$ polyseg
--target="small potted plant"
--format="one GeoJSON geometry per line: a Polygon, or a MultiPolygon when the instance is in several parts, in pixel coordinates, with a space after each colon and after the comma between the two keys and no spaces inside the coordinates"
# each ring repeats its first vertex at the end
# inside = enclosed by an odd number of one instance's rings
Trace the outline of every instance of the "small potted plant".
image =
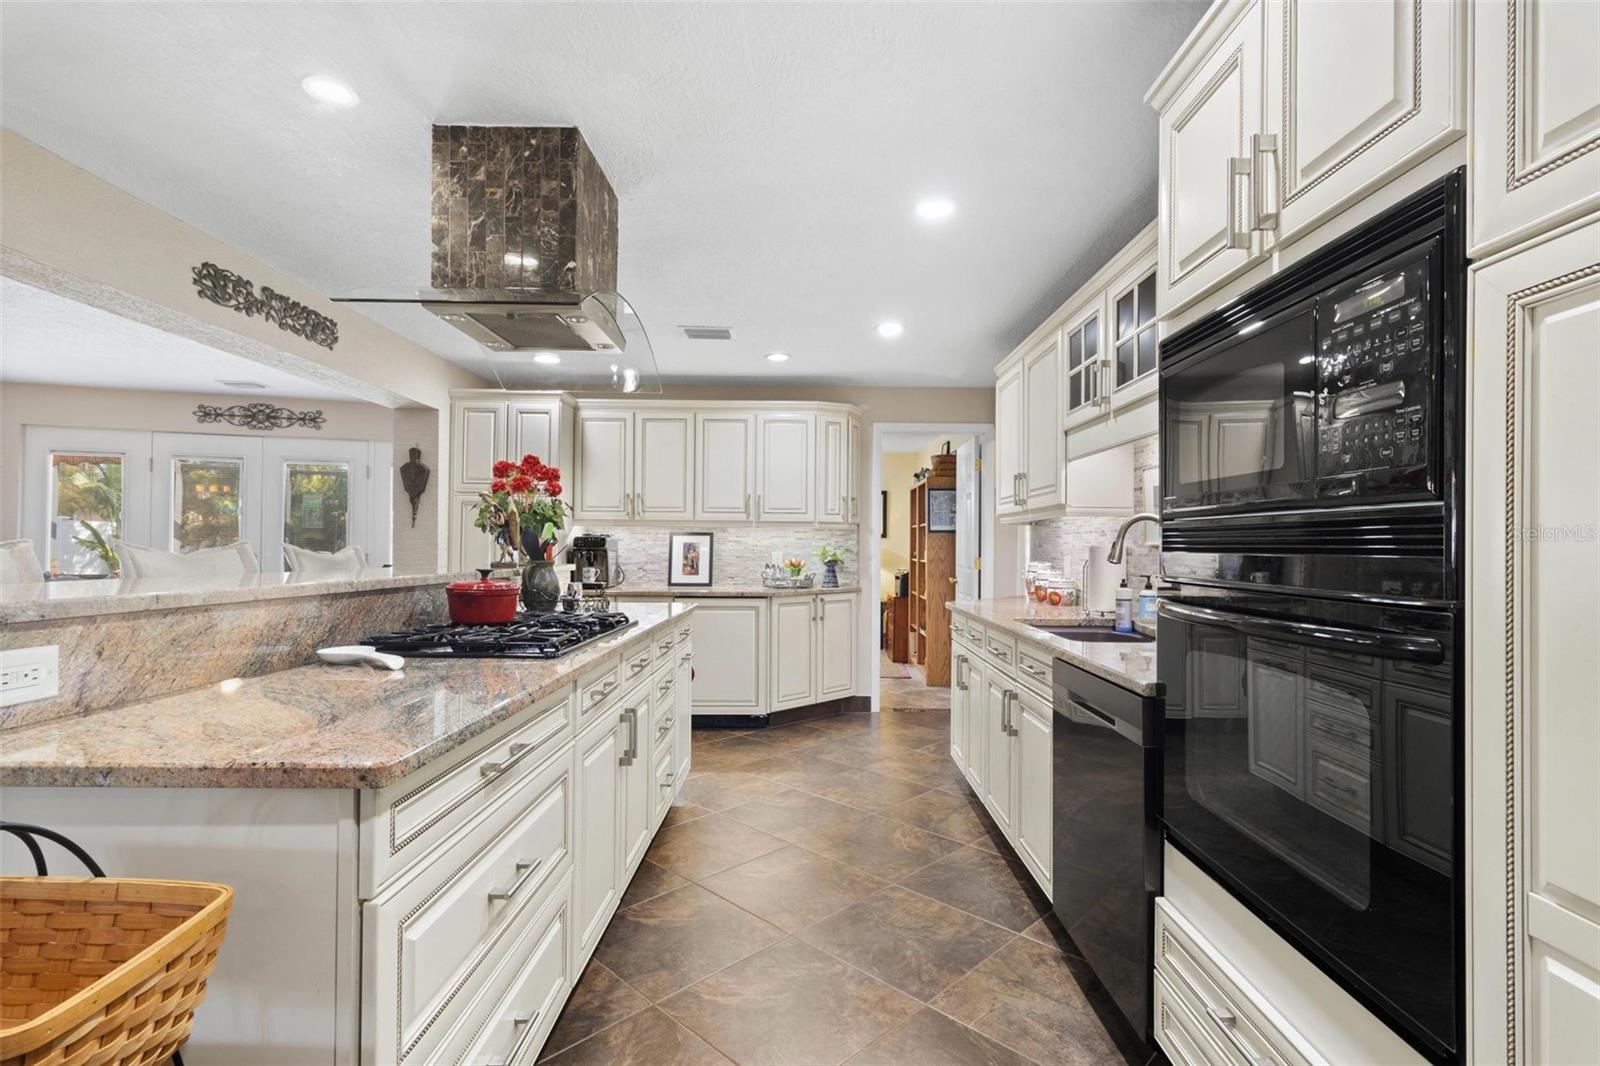
{"type": "Polygon", "coordinates": [[[564,527],[567,511],[563,501],[560,469],[544,465],[536,455],[526,455],[517,463],[498,461],[493,465],[490,493],[483,493],[474,524],[478,529],[491,533],[500,550],[500,560],[522,564],[522,600],[525,608],[533,612],[553,609],[561,593],[552,562],[557,550],[559,531],[564,527]]]}
{"type": "Polygon", "coordinates": [[[798,586],[805,567],[805,560],[795,557],[789,557],[784,559],[783,565],[789,576],[792,585],[798,586]]]}
{"type": "Polygon", "coordinates": [[[823,587],[839,587],[838,567],[853,550],[847,546],[834,546],[826,545],[818,550],[818,556],[824,565],[824,571],[823,578],[821,583],[823,587]]]}

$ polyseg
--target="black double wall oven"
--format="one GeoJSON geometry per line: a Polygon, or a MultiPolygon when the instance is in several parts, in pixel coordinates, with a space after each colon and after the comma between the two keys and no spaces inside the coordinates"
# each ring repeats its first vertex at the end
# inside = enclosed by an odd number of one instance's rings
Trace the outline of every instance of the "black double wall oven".
{"type": "Polygon", "coordinates": [[[1167,690],[1163,728],[1163,834],[1174,845],[1432,1061],[1457,1061],[1463,1044],[1462,358],[1466,270],[1463,237],[1463,176],[1459,171],[1299,262],[1223,309],[1164,339],[1160,350],[1162,565],[1177,592],[1160,603],[1157,671],[1167,690]]]}

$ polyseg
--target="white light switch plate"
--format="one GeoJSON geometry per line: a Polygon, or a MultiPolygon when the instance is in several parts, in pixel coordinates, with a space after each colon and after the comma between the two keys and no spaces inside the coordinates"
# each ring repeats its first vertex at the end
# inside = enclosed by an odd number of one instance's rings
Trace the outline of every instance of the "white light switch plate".
{"type": "Polygon", "coordinates": [[[51,645],[31,648],[0,651],[0,708],[57,696],[59,692],[59,659],[58,646],[51,645]]]}

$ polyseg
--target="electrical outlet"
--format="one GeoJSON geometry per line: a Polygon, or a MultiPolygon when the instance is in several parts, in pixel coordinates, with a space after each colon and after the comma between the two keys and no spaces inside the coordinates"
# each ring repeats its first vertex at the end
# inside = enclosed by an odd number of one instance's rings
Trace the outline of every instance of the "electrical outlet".
{"type": "Polygon", "coordinates": [[[57,696],[59,692],[59,646],[50,645],[31,648],[0,651],[0,708],[57,696]]]}

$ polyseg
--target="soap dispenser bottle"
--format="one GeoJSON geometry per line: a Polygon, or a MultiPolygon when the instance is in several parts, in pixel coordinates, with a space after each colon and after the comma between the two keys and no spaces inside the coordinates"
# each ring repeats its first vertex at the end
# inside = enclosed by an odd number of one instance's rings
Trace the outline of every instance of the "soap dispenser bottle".
{"type": "Polygon", "coordinates": [[[1132,590],[1128,587],[1127,579],[1123,578],[1116,592],[1115,607],[1116,611],[1115,622],[1115,630],[1119,632],[1128,633],[1133,631],[1132,616],[1132,590]]]}
{"type": "Polygon", "coordinates": [[[1157,610],[1157,595],[1149,576],[1147,575],[1144,587],[1139,592],[1136,616],[1141,621],[1152,622],[1156,620],[1157,610]]]}

